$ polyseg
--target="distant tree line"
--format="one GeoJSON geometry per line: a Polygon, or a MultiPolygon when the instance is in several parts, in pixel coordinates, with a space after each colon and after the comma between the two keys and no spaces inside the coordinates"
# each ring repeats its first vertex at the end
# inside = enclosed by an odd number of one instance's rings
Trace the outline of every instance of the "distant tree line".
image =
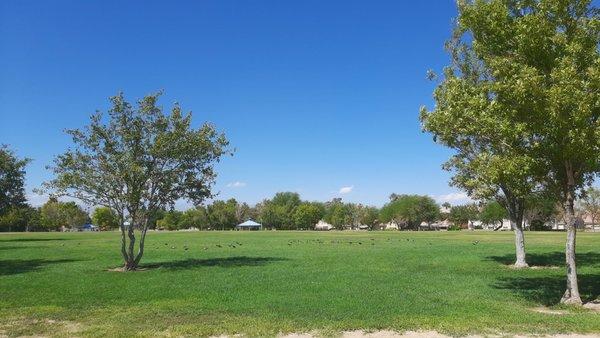
{"type": "MultiPolygon", "coordinates": [[[[431,197],[422,195],[390,194],[388,202],[381,208],[342,201],[341,197],[324,202],[302,200],[299,194],[294,192],[281,192],[252,206],[233,198],[226,200],[215,200],[210,203],[190,208],[184,211],[159,209],[150,216],[149,229],[176,230],[195,228],[201,230],[232,230],[237,225],[249,219],[259,221],[266,229],[291,230],[305,230],[314,229],[315,224],[322,220],[340,230],[362,226],[372,230],[380,230],[382,224],[393,222],[403,230],[419,230],[423,223],[430,225],[436,221],[447,220],[453,224],[452,229],[463,229],[469,227],[470,222],[478,220],[493,227],[500,226],[508,216],[506,209],[496,201],[451,206],[448,202],[440,206],[431,197]]],[[[88,223],[98,226],[100,230],[112,230],[121,227],[117,212],[110,208],[102,206],[94,208],[90,214],[74,201],[60,201],[52,197],[40,207],[33,207],[27,204],[24,189],[25,167],[30,159],[20,159],[4,145],[0,150],[2,194],[0,198],[0,231],[59,231],[63,229],[76,229],[88,223]]],[[[549,219],[562,217],[556,200],[546,196],[536,196],[527,200],[527,211],[524,217],[532,230],[548,230],[545,224],[549,219]]],[[[591,188],[579,204],[579,211],[588,213],[596,222],[600,221],[600,193],[598,189],[591,188]]]]}

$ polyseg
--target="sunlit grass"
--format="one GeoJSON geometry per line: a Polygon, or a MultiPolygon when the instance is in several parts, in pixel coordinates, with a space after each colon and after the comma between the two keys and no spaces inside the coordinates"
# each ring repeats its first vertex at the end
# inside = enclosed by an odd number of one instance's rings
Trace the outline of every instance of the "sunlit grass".
{"type": "MultiPolygon", "coordinates": [[[[143,265],[148,270],[130,273],[107,271],[120,265],[119,233],[52,233],[0,235],[0,335],[127,336],[241,334],[253,336],[274,335],[287,332],[321,332],[327,334],[354,329],[433,330],[453,334],[480,333],[600,332],[600,314],[570,308],[564,316],[532,312],[533,307],[556,306],[564,288],[564,233],[526,233],[526,244],[533,263],[546,268],[520,271],[508,267],[513,258],[513,238],[511,233],[461,232],[233,232],[149,233],[143,265]]],[[[578,239],[582,297],[590,299],[600,295],[600,234],[581,233],[578,239]]]]}

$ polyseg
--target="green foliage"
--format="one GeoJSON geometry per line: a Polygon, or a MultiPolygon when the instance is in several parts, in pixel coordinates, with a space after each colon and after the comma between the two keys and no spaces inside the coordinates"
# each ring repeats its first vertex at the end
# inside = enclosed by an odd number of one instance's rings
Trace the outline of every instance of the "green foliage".
{"type": "Polygon", "coordinates": [[[590,186],[586,191],[583,197],[580,202],[580,206],[584,212],[588,214],[592,221],[593,225],[597,225],[597,223],[600,223],[600,189],[595,188],[590,186]]]}
{"type": "Polygon", "coordinates": [[[236,213],[238,205],[237,201],[234,199],[230,199],[226,201],[218,200],[207,206],[207,217],[211,228],[218,230],[233,229],[238,223],[238,218],[236,217],[236,213]]]}
{"type": "Polygon", "coordinates": [[[94,225],[98,226],[102,230],[109,230],[118,228],[120,226],[117,214],[111,209],[107,207],[97,207],[93,212],[91,218],[94,225]]]}
{"type": "Polygon", "coordinates": [[[394,221],[404,228],[414,229],[418,229],[419,225],[423,222],[431,223],[438,219],[440,215],[440,211],[439,207],[433,199],[429,196],[411,195],[396,195],[394,199],[393,199],[382,208],[380,212],[380,218],[382,222],[387,222],[394,221]]]}
{"type": "Polygon", "coordinates": [[[38,209],[26,205],[24,206],[14,206],[0,216],[0,231],[31,231],[40,229],[41,224],[40,213],[38,209]]]}
{"type": "Polygon", "coordinates": [[[182,113],[180,106],[176,103],[168,114],[157,104],[160,93],[146,96],[133,107],[121,93],[110,99],[112,104],[107,117],[99,112],[93,115],[88,126],[84,128],[66,131],[72,137],[73,147],[56,158],[52,167],[55,178],[44,185],[45,189],[59,196],[71,196],[91,205],[105,206],[115,210],[123,227],[121,251],[127,271],[135,269],[141,260],[146,232],[156,219],[159,210],[172,208],[177,200],[186,199],[198,205],[211,195],[211,189],[216,176],[213,165],[229,152],[227,139],[210,124],[204,124],[199,129],[192,128],[192,115],[182,113]],[[141,239],[137,241],[135,237],[135,229],[141,230],[141,239]],[[133,252],[138,242],[138,251],[133,252]]]}
{"type": "Polygon", "coordinates": [[[195,207],[197,208],[192,208],[185,211],[182,215],[179,222],[179,228],[184,229],[192,228],[193,227],[202,230],[209,227],[209,223],[208,218],[207,209],[203,207],[195,207]]]}
{"type": "Polygon", "coordinates": [[[270,200],[263,201],[260,206],[260,213],[259,218],[264,226],[280,229],[295,229],[296,227],[294,220],[294,213],[297,207],[301,204],[301,200],[299,194],[292,192],[279,192],[270,200]]]}
{"type": "MultiPolygon", "coordinates": [[[[25,167],[31,161],[28,159],[19,159],[13,151],[6,146],[0,146],[0,216],[1,216],[13,208],[20,208],[25,206],[26,200],[24,187],[25,171],[25,167]]],[[[18,211],[13,211],[13,217],[15,212],[20,212],[18,211]]]]}
{"type": "Polygon", "coordinates": [[[324,217],[325,211],[324,206],[320,203],[302,202],[296,209],[293,216],[294,222],[297,229],[313,229],[316,223],[324,217]]]}
{"type": "Polygon", "coordinates": [[[50,198],[40,209],[41,225],[48,230],[59,230],[63,227],[68,228],[76,228],[86,224],[89,220],[88,214],[78,205],[74,202],[61,202],[54,198],[50,198]]]}
{"type": "Polygon", "coordinates": [[[502,220],[508,217],[508,214],[505,208],[496,201],[488,201],[483,207],[479,215],[479,220],[481,220],[484,224],[495,225],[502,222],[502,220]]]}
{"type": "Polygon", "coordinates": [[[159,229],[172,230],[179,230],[181,227],[181,221],[183,216],[182,212],[175,210],[171,210],[165,214],[163,218],[159,219],[157,222],[157,226],[159,229]]]}
{"type": "Polygon", "coordinates": [[[464,205],[453,206],[450,211],[449,219],[453,222],[455,226],[458,226],[462,228],[467,228],[469,221],[479,220],[479,212],[477,206],[474,204],[468,204],[464,205]]]}

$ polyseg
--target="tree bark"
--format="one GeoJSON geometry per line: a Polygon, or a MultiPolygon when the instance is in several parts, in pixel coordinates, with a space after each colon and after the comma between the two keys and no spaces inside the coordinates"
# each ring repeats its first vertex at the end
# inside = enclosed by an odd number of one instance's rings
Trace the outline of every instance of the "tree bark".
{"type": "Polygon", "coordinates": [[[525,268],[530,267],[526,261],[526,256],[525,245],[522,221],[513,222],[511,219],[511,223],[513,223],[513,227],[515,235],[516,261],[514,265],[515,268],[525,268]]]}
{"type": "Polygon", "coordinates": [[[574,210],[574,195],[573,190],[570,186],[567,190],[566,199],[565,210],[567,217],[567,238],[565,252],[567,271],[567,285],[566,290],[561,300],[561,303],[566,304],[570,304],[581,305],[582,303],[578,287],[578,283],[576,261],[576,218],[574,210]]]}

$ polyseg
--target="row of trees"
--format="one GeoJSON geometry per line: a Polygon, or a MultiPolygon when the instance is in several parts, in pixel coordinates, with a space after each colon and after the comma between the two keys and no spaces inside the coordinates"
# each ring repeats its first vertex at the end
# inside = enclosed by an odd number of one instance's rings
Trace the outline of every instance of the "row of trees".
{"type": "MultiPolygon", "coordinates": [[[[576,236],[576,222],[575,201],[585,195],[586,189],[600,171],[600,52],[600,13],[589,0],[537,0],[527,1],[483,0],[479,1],[459,0],[458,5],[459,14],[451,40],[446,44],[452,59],[434,93],[435,107],[431,110],[422,108],[420,117],[424,130],[434,134],[434,140],[454,149],[455,153],[443,167],[453,172],[452,184],[463,189],[474,199],[495,200],[505,208],[515,232],[516,254],[515,267],[527,267],[523,229],[523,221],[528,208],[527,200],[549,196],[559,202],[567,220],[567,238],[565,252],[567,267],[567,287],[562,299],[562,303],[581,304],[577,280],[577,268],[575,256],[576,236]]],[[[436,79],[436,75],[430,72],[430,79],[436,79]]]]}

